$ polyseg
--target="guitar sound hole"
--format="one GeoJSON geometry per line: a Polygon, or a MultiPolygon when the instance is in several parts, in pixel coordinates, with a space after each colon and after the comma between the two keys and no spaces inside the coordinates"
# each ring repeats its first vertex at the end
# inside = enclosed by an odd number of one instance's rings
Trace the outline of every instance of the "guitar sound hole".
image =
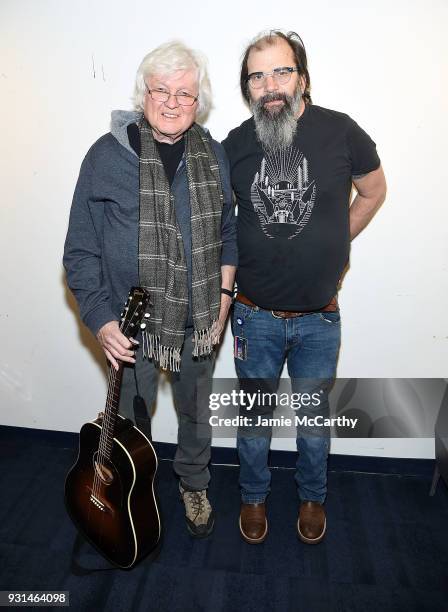
{"type": "Polygon", "coordinates": [[[112,469],[110,462],[105,463],[104,460],[102,462],[98,457],[98,453],[95,453],[93,460],[95,472],[100,480],[106,485],[110,485],[113,481],[114,477],[112,469]]]}

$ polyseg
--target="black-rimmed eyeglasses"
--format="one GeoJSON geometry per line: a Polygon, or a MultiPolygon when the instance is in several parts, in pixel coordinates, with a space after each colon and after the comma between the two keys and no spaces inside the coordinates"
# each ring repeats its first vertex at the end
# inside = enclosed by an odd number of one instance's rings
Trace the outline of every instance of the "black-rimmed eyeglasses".
{"type": "Polygon", "coordinates": [[[276,83],[282,85],[286,84],[290,79],[293,72],[299,72],[299,68],[289,67],[280,67],[268,72],[253,72],[247,76],[246,80],[252,88],[257,89],[265,86],[267,77],[272,76],[276,83]]]}

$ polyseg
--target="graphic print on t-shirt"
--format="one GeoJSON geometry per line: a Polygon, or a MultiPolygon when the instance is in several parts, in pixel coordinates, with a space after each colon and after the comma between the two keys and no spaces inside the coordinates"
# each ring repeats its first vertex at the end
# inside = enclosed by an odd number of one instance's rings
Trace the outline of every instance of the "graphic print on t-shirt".
{"type": "Polygon", "coordinates": [[[310,219],[316,199],[316,182],[310,178],[310,171],[308,161],[302,152],[292,147],[270,153],[266,153],[262,160],[260,168],[256,173],[251,188],[251,200],[260,221],[261,227],[266,236],[270,238],[280,237],[291,239],[297,236],[304,228],[310,219]]]}

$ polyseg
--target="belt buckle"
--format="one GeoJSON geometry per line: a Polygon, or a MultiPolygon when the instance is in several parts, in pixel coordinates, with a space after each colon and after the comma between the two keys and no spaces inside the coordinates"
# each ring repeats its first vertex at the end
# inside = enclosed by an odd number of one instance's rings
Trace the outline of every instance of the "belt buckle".
{"type": "Polygon", "coordinates": [[[298,312],[296,313],[292,311],[275,311],[271,310],[271,313],[274,318],[281,319],[285,320],[291,318],[295,318],[303,316],[303,315],[307,313],[298,312]],[[275,314],[276,312],[278,313],[282,313],[287,316],[283,316],[275,314]]]}
{"type": "Polygon", "coordinates": [[[271,313],[274,318],[281,319],[286,320],[284,319],[295,318],[303,315],[301,314],[303,313],[294,313],[291,311],[275,311],[271,310],[271,313]],[[282,315],[274,314],[277,313],[283,313],[283,317],[282,315]]]}
{"type": "Polygon", "coordinates": [[[274,318],[279,319],[285,319],[285,317],[279,316],[274,313],[279,312],[283,312],[281,311],[277,311],[271,310],[271,313],[274,318]]]}

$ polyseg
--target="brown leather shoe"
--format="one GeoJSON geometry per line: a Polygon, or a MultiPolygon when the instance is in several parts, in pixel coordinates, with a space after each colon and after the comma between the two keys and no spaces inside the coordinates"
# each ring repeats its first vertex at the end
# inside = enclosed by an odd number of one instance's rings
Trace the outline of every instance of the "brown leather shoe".
{"type": "Polygon", "coordinates": [[[326,518],[324,508],[319,502],[307,501],[303,501],[300,506],[297,526],[299,539],[308,544],[316,544],[322,541],[326,530],[326,518]]]}
{"type": "Polygon", "coordinates": [[[244,540],[248,543],[253,544],[258,544],[263,542],[267,536],[268,526],[265,510],[265,503],[260,503],[248,504],[242,503],[239,522],[240,531],[244,540]]]}

